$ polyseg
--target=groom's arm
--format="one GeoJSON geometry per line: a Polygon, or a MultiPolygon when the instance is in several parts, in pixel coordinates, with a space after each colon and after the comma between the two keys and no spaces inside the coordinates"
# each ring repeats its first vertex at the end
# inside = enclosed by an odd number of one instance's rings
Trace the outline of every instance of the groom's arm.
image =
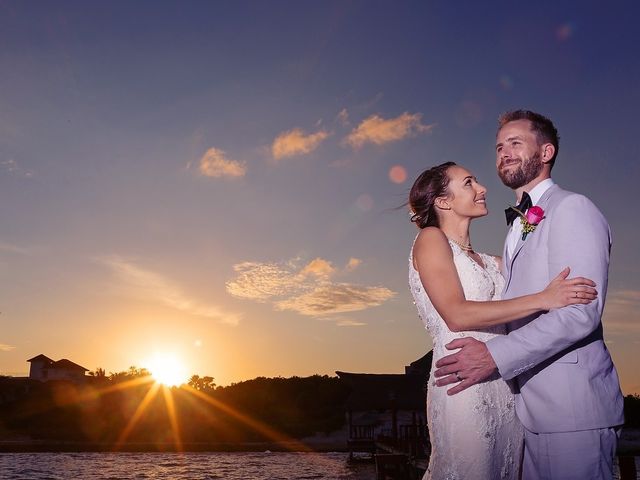
{"type": "Polygon", "coordinates": [[[610,246],[609,226],[603,216],[590,200],[583,196],[575,194],[566,198],[556,207],[550,228],[548,240],[548,268],[550,280],[566,266],[571,266],[571,276],[581,276],[592,279],[596,284],[598,296],[594,302],[586,305],[574,305],[550,311],[541,315],[529,323],[505,336],[493,338],[487,342],[487,347],[502,377],[506,379],[512,378],[570,347],[588,336],[600,326],[607,286],[610,246]]]}
{"type": "Polygon", "coordinates": [[[503,378],[511,379],[585,338],[599,327],[606,293],[610,246],[609,227],[603,216],[590,200],[583,196],[575,194],[563,199],[562,203],[556,206],[548,239],[548,259],[549,281],[566,266],[571,266],[571,276],[582,276],[594,280],[598,293],[597,300],[587,305],[575,305],[550,311],[538,317],[526,325],[505,335],[493,338],[485,344],[472,338],[455,339],[447,348],[460,350],[456,353],[440,359],[437,363],[436,377],[443,377],[436,382],[440,386],[458,382],[455,372],[464,380],[448,391],[451,395],[457,393],[485,379],[497,369],[503,378]]]}

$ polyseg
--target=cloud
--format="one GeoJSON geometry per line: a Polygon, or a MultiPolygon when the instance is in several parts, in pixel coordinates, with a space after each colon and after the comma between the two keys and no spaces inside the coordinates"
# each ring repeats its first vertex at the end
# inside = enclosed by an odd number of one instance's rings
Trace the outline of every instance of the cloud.
{"type": "Polygon", "coordinates": [[[618,290],[610,293],[609,297],[607,301],[610,305],[612,303],[618,305],[625,305],[640,306],[640,290],[618,290]]]}
{"type": "Polygon", "coordinates": [[[223,177],[228,177],[232,178],[243,177],[247,171],[246,163],[227,158],[226,153],[219,149],[213,147],[206,151],[202,158],[200,159],[199,170],[201,174],[205,176],[218,178],[223,177]]]}
{"type": "Polygon", "coordinates": [[[344,139],[344,143],[354,148],[359,148],[368,143],[372,143],[376,145],[383,145],[388,143],[402,140],[406,138],[413,137],[419,134],[429,132],[435,125],[425,125],[421,123],[422,113],[410,114],[406,112],[396,118],[386,119],[374,114],[363,121],[344,139]]]}
{"type": "Polygon", "coordinates": [[[1,169],[11,174],[18,176],[29,178],[33,176],[33,171],[20,167],[17,162],[13,159],[9,159],[5,160],[0,160],[0,169],[1,169]]]}
{"type": "Polygon", "coordinates": [[[364,322],[363,322],[347,318],[341,318],[336,321],[336,325],[338,326],[345,327],[356,327],[368,325],[364,322]]]}
{"type": "Polygon", "coordinates": [[[304,275],[297,275],[293,273],[294,266],[291,262],[285,265],[281,265],[274,263],[246,262],[234,265],[234,269],[238,274],[235,280],[226,283],[226,288],[229,293],[237,297],[250,299],[258,301],[266,301],[274,297],[283,296],[290,292],[299,288],[300,282],[304,279],[304,275]]]}
{"type": "MultiPolygon", "coordinates": [[[[307,316],[320,317],[348,312],[359,311],[378,306],[397,294],[383,286],[365,286],[335,281],[331,278],[340,272],[328,260],[317,258],[305,264],[298,258],[282,264],[273,263],[245,262],[234,266],[237,276],[226,284],[228,292],[237,297],[271,303],[276,310],[291,310],[307,316]]],[[[348,272],[360,264],[360,260],[351,258],[343,272],[348,272]]]]}
{"type": "Polygon", "coordinates": [[[273,158],[277,160],[298,155],[302,155],[307,154],[313,151],[329,136],[328,132],[321,130],[313,134],[305,135],[304,131],[298,128],[281,133],[274,141],[271,149],[273,158]]]}
{"type": "Polygon", "coordinates": [[[0,242],[0,252],[12,253],[13,254],[29,255],[33,254],[36,249],[32,248],[19,246],[7,243],[0,242]]]}
{"type": "Polygon", "coordinates": [[[344,107],[339,113],[336,118],[339,123],[344,126],[348,126],[350,125],[349,116],[348,110],[344,107]]]}
{"type": "Polygon", "coordinates": [[[603,318],[604,327],[607,334],[640,334],[640,329],[639,325],[640,317],[640,290],[631,290],[627,289],[623,290],[610,291],[607,296],[603,318]]]}
{"type": "Polygon", "coordinates": [[[0,344],[0,351],[5,351],[5,352],[14,350],[15,348],[15,346],[6,344],[0,344]]]}
{"type": "Polygon", "coordinates": [[[345,270],[349,272],[354,270],[359,267],[362,263],[362,260],[355,258],[351,257],[353,258],[350,258],[345,268],[345,270]]]}
{"type": "Polygon", "coordinates": [[[203,303],[191,298],[176,284],[160,274],[140,267],[117,256],[110,256],[100,259],[100,262],[107,266],[127,288],[127,292],[138,297],[158,302],[191,315],[213,318],[223,323],[237,325],[240,319],[239,314],[229,314],[217,306],[203,303]]]}
{"type": "Polygon", "coordinates": [[[384,287],[369,287],[340,283],[321,285],[307,293],[276,302],[276,308],[280,310],[292,310],[308,316],[317,316],[357,311],[363,310],[380,305],[394,296],[396,293],[384,287]]]}
{"type": "Polygon", "coordinates": [[[330,262],[321,258],[317,258],[308,263],[304,268],[301,273],[304,274],[311,274],[315,275],[319,277],[328,277],[335,273],[335,269],[330,262]]]}

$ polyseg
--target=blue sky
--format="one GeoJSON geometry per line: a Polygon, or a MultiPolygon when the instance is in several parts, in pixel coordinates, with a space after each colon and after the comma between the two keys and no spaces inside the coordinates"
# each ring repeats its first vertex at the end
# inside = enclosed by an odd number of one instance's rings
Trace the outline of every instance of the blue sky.
{"type": "Polygon", "coordinates": [[[155,353],[172,352],[182,358],[191,373],[213,375],[221,385],[261,375],[304,375],[345,371],[398,372],[432,347],[407,290],[407,256],[415,230],[401,206],[413,180],[423,168],[453,160],[471,169],[488,188],[489,216],[473,224],[472,237],[476,249],[499,254],[505,231],[501,211],[513,198],[494,173],[495,120],[502,111],[523,106],[550,116],[561,133],[561,149],[553,176],[563,187],[588,194],[610,220],[614,241],[604,333],[621,374],[624,393],[640,392],[636,352],[639,346],[640,258],[637,252],[638,227],[628,206],[636,198],[640,91],[639,43],[635,21],[640,8],[632,2],[566,2],[517,5],[512,2],[42,2],[0,2],[0,360],[0,373],[25,374],[28,359],[40,353],[113,372],[142,364],[155,353]]]}

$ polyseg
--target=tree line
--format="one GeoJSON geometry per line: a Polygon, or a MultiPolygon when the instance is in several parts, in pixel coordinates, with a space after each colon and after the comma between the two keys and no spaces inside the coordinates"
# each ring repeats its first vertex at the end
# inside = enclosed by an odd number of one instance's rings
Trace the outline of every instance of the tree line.
{"type": "MultiPolygon", "coordinates": [[[[166,449],[178,444],[189,445],[201,444],[214,449],[251,449],[250,443],[286,441],[334,431],[344,426],[349,387],[337,377],[315,375],[307,377],[271,378],[260,377],[222,387],[216,385],[214,377],[193,375],[185,385],[168,389],[155,384],[146,369],[132,367],[125,371],[107,374],[102,368],[92,372],[82,384],[60,381],[39,382],[34,380],[0,376],[0,440],[28,439],[38,442],[72,442],[92,448],[111,450],[135,448],[130,446],[144,444],[143,449],[166,449]]],[[[640,395],[629,395],[624,398],[626,427],[640,428],[640,395]]]]}
{"type": "Polygon", "coordinates": [[[52,442],[76,442],[99,445],[112,449],[136,443],[155,445],[202,443],[231,445],[252,442],[269,442],[303,438],[321,432],[327,433],[341,428],[345,421],[345,403],[349,393],[348,387],[336,377],[314,375],[309,377],[269,378],[260,377],[222,387],[216,385],[213,377],[193,375],[182,387],[163,388],[151,380],[148,370],[132,367],[128,371],[106,374],[102,368],[92,372],[83,383],[60,381],[43,382],[8,377],[0,378],[0,439],[21,438],[52,442]]]}

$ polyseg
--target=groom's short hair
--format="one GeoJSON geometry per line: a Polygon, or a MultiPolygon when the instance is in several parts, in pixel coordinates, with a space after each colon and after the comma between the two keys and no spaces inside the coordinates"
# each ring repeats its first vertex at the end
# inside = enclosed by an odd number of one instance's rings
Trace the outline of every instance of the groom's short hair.
{"type": "Polygon", "coordinates": [[[519,109],[519,110],[507,111],[500,116],[498,122],[498,131],[507,123],[518,120],[529,120],[531,124],[531,128],[535,133],[539,143],[551,143],[555,148],[555,152],[553,157],[550,162],[550,166],[553,167],[559,150],[559,136],[556,128],[551,120],[543,115],[532,111],[519,109]]]}

